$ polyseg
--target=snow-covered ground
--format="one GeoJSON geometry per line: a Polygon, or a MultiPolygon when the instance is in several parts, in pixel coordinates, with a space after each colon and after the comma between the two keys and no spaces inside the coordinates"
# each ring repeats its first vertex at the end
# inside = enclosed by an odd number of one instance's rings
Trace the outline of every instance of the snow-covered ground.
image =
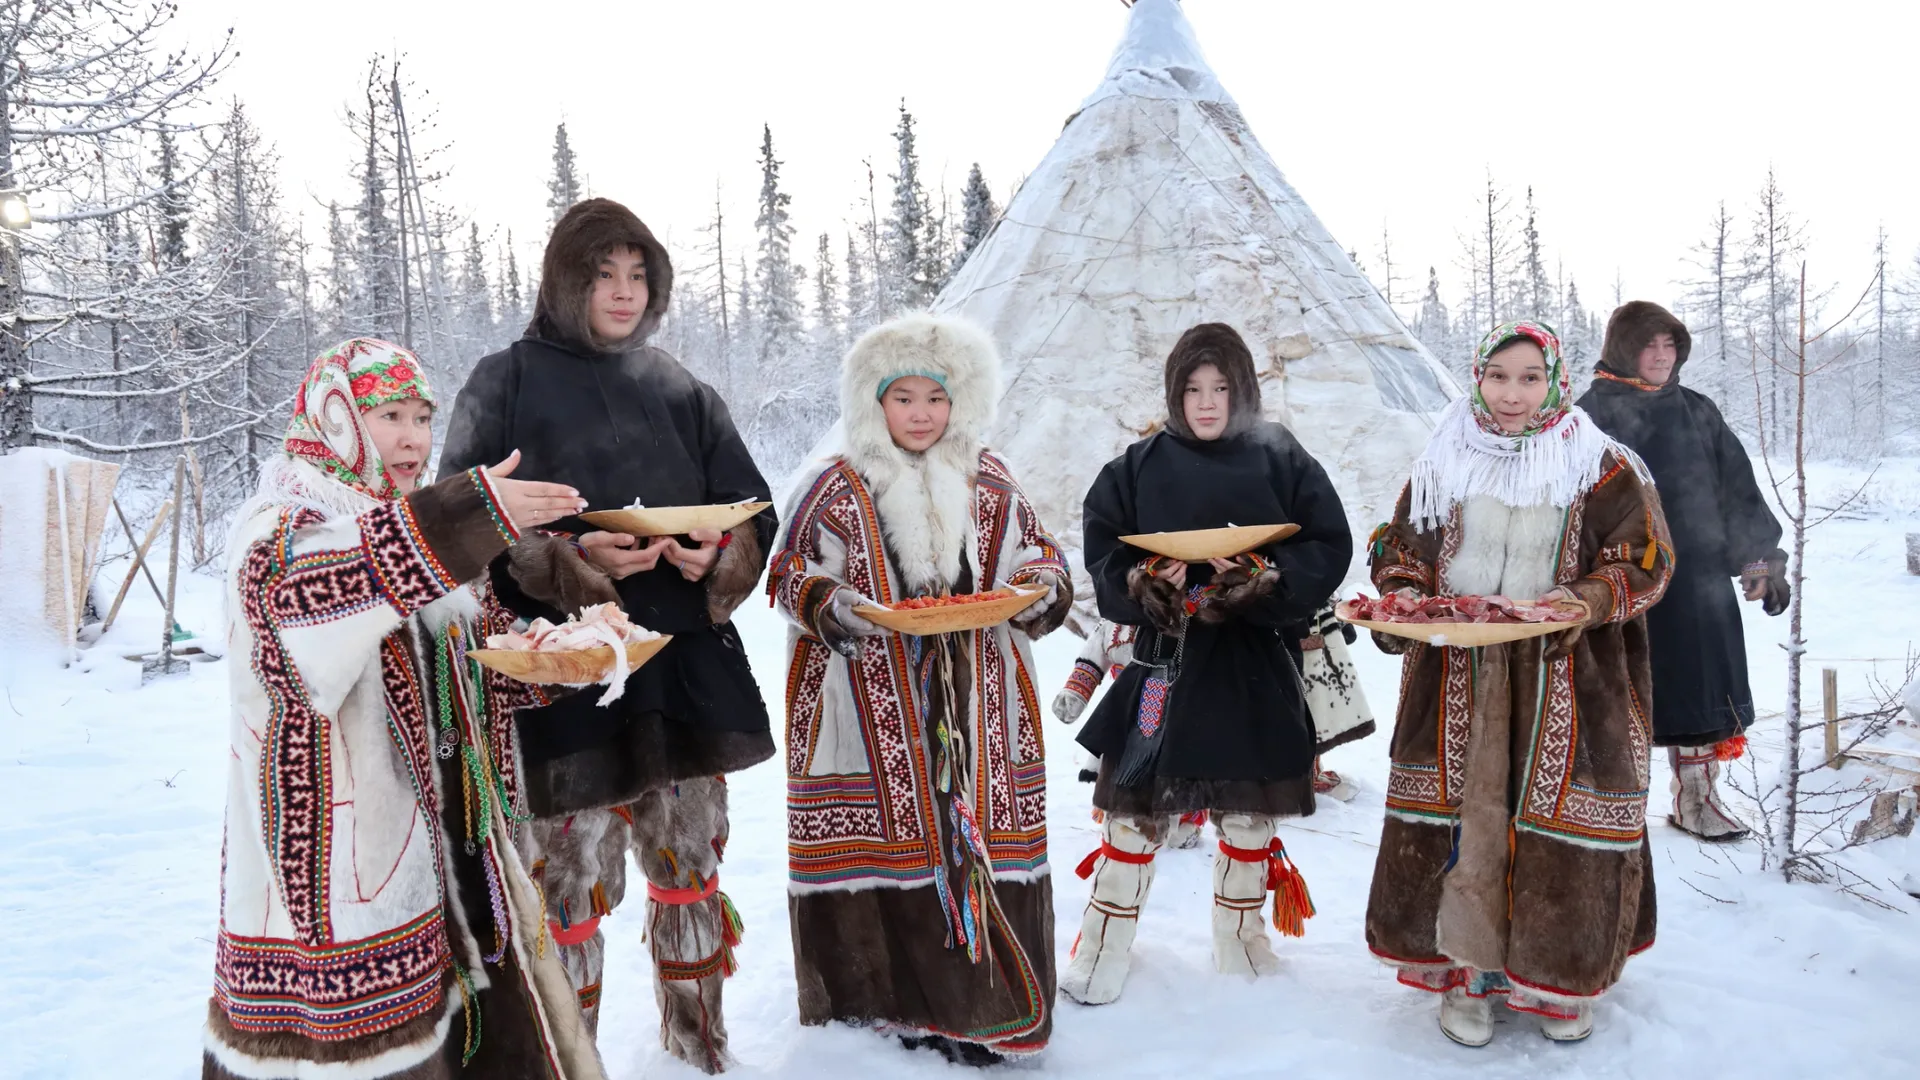
{"type": "MultiPolygon", "coordinates": [[[[1574,1047],[1545,1042],[1528,1018],[1503,1013],[1494,1045],[1473,1051],[1446,1042],[1434,1024],[1435,998],[1399,987],[1365,950],[1361,924],[1381,819],[1387,743],[1384,734],[1333,752],[1328,763],[1359,782],[1360,795],[1282,830],[1320,905],[1304,939],[1280,941],[1288,972],[1256,982],[1212,972],[1207,932],[1211,848],[1166,853],[1140,931],[1132,977],[1121,1001],[1096,1010],[1061,1001],[1049,1051],[1010,1070],[1041,1076],[1618,1076],[1869,1077],[1913,1074],[1913,974],[1920,969],[1920,905],[1892,884],[1920,872],[1920,837],[1886,841],[1850,857],[1894,911],[1758,870],[1758,848],[1706,849],[1664,825],[1665,758],[1656,759],[1654,847],[1661,937],[1599,1008],[1595,1036],[1574,1047]]],[[[0,1077],[195,1077],[213,959],[226,733],[226,661],[196,663],[189,673],[141,686],[137,664],[120,657],[154,647],[161,617],[150,593],[137,584],[119,626],[74,668],[0,671],[0,1077]]],[[[748,926],[739,972],[726,991],[737,1075],[747,1077],[936,1076],[955,1068],[861,1030],[798,1026],[785,906],[783,784],[777,758],[735,778],[726,885],[748,926]]],[[[1920,633],[1920,579],[1904,575],[1902,534],[1920,530],[1920,465],[1908,460],[1884,466],[1865,505],[1817,531],[1809,555],[1810,707],[1817,708],[1818,667],[1839,668],[1843,697],[1866,697],[1870,672],[1895,679],[1920,633]]],[[[657,1022],[636,906],[609,919],[609,966],[601,1025],[603,1053],[614,1078],[696,1076],[657,1048],[657,1022]]],[[[1069,870],[1097,841],[1066,729],[1058,727],[1049,754],[1059,960],[1064,963],[1086,892],[1069,870]]],[[[1748,606],[1753,679],[1763,712],[1784,702],[1783,619],[1766,620],[1748,606]]],[[[769,702],[781,699],[783,627],[756,602],[740,621],[769,702]]],[[[219,634],[219,582],[183,576],[183,625],[205,637],[219,634]]],[[[1357,651],[1375,713],[1390,717],[1398,667],[1364,644],[1357,651]]],[[[1038,652],[1047,693],[1064,681],[1077,643],[1063,636],[1043,642],[1038,652]]],[[[1857,486],[1864,473],[1836,467],[1819,472],[1819,498],[1857,486]]],[[[1763,771],[1780,748],[1777,720],[1755,731],[1763,771]]]]}

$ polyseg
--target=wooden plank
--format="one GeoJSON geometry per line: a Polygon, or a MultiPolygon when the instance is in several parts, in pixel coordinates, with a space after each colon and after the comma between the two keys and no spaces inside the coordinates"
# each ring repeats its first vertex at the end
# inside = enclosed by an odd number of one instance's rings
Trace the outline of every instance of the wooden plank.
{"type": "MultiPolygon", "coordinates": [[[[146,572],[145,557],[171,512],[173,505],[172,500],[166,500],[162,505],[154,521],[132,555],[134,565],[130,568],[114,600],[102,626],[101,632],[102,636],[110,629],[133,582],[137,572],[146,572]]],[[[121,519],[124,526],[127,521],[122,513],[121,519]]],[[[130,540],[132,534],[129,526],[128,533],[130,540]]],[[[120,510],[115,502],[116,514],[120,510]]],[[[158,594],[157,584],[154,589],[158,594]]]]}

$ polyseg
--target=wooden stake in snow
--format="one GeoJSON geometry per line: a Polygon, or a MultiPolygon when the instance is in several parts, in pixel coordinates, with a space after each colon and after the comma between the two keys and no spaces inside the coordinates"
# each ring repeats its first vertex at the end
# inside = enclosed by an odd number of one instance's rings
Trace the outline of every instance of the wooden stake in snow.
{"type": "MultiPolygon", "coordinates": [[[[176,512],[171,515],[171,543],[163,628],[163,640],[157,657],[143,667],[143,680],[185,669],[186,661],[177,661],[173,655],[174,615],[180,554],[181,524],[184,513],[176,512]]],[[[184,454],[176,458],[173,498],[174,507],[182,507],[185,494],[187,459],[184,454]]]]}
{"type": "Polygon", "coordinates": [[[1837,669],[1825,668],[1822,673],[1824,716],[1825,760],[1828,768],[1838,769],[1843,761],[1839,746],[1839,705],[1837,687],[1837,669]]]}
{"type": "Polygon", "coordinates": [[[1908,533],[1906,537],[1906,558],[1907,572],[1911,575],[1920,576],[1920,533],[1908,533]]]}

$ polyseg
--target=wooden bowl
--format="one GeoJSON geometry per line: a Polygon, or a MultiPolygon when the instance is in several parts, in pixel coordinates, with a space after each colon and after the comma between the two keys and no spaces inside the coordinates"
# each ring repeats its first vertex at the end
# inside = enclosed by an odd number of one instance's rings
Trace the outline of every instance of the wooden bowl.
{"type": "Polygon", "coordinates": [[[944,633],[976,630],[1003,623],[1040,600],[1046,593],[1046,589],[1016,589],[1013,596],[996,600],[924,609],[897,610],[889,607],[863,605],[855,608],[856,613],[881,627],[911,636],[929,636],[944,633]]]}
{"type": "MultiPolygon", "coordinates": [[[[517,681],[542,685],[587,685],[602,682],[612,669],[614,656],[610,646],[581,650],[559,651],[539,651],[492,649],[469,650],[466,655],[487,667],[517,681]]],[[[629,670],[638,669],[662,650],[672,639],[672,635],[664,635],[647,641],[628,643],[626,647],[629,670]]]]}
{"type": "Polygon", "coordinates": [[[1252,551],[1299,532],[1298,523],[1256,526],[1230,526],[1222,528],[1130,535],[1120,537],[1121,541],[1159,555],[1190,563],[1203,563],[1214,558],[1228,559],[1252,551]]]}
{"type": "MultiPolygon", "coordinates": [[[[1430,645],[1469,648],[1508,643],[1564,632],[1581,624],[1574,622],[1498,623],[1433,622],[1413,623],[1351,618],[1353,601],[1343,601],[1336,606],[1335,613],[1338,618],[1353,625],[1391,635],[1425,642],[1430,645]]],[[[1554,605],[1563,610],[1575,611],[1584,616],[1589,613],[1584,604],[1563,602],[1554,605]]]]}
{"type": "Polygon", "coordinates": [[[644,537],[683,536],[697,529],[710,529],[725,533],[773,505],[768,502],[746,502],[737,504],[592,511],[579,515],[582,519],[603,530],[644,537]]]}

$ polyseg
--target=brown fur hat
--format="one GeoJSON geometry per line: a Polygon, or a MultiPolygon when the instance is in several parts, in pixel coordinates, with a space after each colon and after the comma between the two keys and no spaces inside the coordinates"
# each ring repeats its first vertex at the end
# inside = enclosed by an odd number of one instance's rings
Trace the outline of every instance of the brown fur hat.
{"type": "Polygon", "coordinates": [[[1670,333],[1674,339],[1678,359],[1668,382],[1676,383],[1690,353],[1691,337],[1686,325],[1664,307],[1648,301],[1635,300],[1621,305],[1610,315],[1597,368],[1625,377],[1637,378],[1639,352],[1658,333],[1670,333]]]}
{"type": "Polygon", "coordinates": [[[573,205],[553,228],[543,258],[541,280],[527,334],[585,353],[622,353],[637,347],[652,334],[663,318],[670,300],[673,270],[667,250],[636,215],[612,199],[592,198],[573,205]],[[643,253],[649,294],[646,308],[633,333],[618,343],[595,342],[590,326],[587,308],[601,260],[621,248],[637,248],[643,253]]]}
{"type": "Polygon", "coordinates": [[[1229,382],[1230,414],[1225,435],[1238,434],[1252,429],[1261,419],[1261,393],[1251,353],[1240,333],[1225,323],[1203,323],[1190,328],[1179,339],[1167,358],[1165,370],[1165,386],[1168,430],[1178,437],[1190,439],[1195,437],[1184,416],[1184,392],[1188,379],[1195,370],[1206,364],[1213,364],[1229,382]]]}

